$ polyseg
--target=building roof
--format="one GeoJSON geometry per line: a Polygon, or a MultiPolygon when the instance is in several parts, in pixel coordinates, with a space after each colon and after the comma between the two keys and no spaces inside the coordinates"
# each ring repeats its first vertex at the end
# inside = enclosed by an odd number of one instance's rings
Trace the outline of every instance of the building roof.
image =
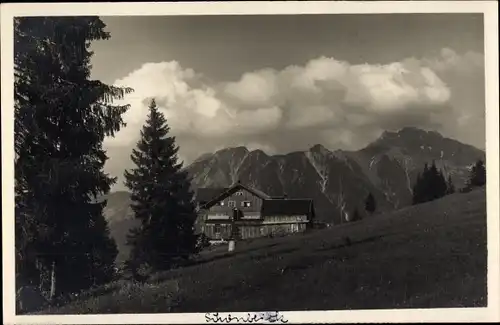
{"type": "Polygon", "coordinates": [[[195,200],[200,203],[203,204],[210,201],[211,200],[227,190],[229,188],[224,188],[220,187],[222,188],[198,188],[195,192],[195,200]]]}
{"type": "MultiPolygon", "coordinates": [[[[208,200],[204,203],[202,203],[203,208],[207,208],[229,196],[239,190],[243,189],[249,192],[262,199],[270,199],[270,196],[263,192],[250,187],[244,185],[239,182],[237,182],[230,187],[222,190],[219,194],[215,194],[212,198],[208,200]]],[[[201,203],[202,202],[203,201],[197,198],[197,201],[201,203]]],[[[211,193],[206,192],[210,195],[211,193]]]]}
{"type": "Polygon", "coordinates": [[[270,199],[271,197],[265,193],[261,191],[254,188],[249,187],[242,184],[238,182],[234,185],[235,191],[239,190],[240,189],[244,189],[262,199],[270,199]]]}
{"type": "Polygon", "coordinates": [[[309,215],[310,213],[314,213],[313,208],[313,199],[269,199],[263,201],[262,210],[262,216],[267,216],[290,215],[309,215]]]}
{"type": "Polygon", "coordinates": [[[239,190],[244,189],[263,200],[261,211],[262,216],[298,215],[307,215],[314,214],[313,201],[312,199],[289,199],[285,196],[281,197],[271,197],[263,192],[244,185],[238,182],[227,188],[199,188],[197,192],[196,199],[201,205],[202,209],[208,208],[239,190]]]}

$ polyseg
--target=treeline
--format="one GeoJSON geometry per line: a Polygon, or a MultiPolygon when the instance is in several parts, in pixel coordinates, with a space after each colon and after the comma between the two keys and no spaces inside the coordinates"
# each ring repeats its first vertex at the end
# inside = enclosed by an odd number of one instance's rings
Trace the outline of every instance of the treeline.
{"type": "MultiPolygon", "coordinates": [[[[436,167],[434,160],[429,168],[428,163],[424,164],[423,171],[418,174],[412,190],[412,204],[414,205],[435,200],[445,196],[456,192],[457,190],[449,174],[447,178],[441,170],[436,167]]],[[[470,168],[469,176],[464,187],[458,189],[460,193],[468,192],[475,188],[484,186],[486,183],[486,170],[483,160],[479,160],[470,168]]],[[[377,203],[372,193],[368,193],[364,201],[364,210],[369,215],[374,214],[377,208],[377,203]]],[[[358,208],[355,206],[350,215],[350,221],[352,222],[361,220],[363,217],[358,208]]]]}
{"type": "Polygon", "coordinates": [[[455,188],[450,175],[446,180],[442,171],[437,168],[434,161],[430,167],[426,163],[424,166],[423,172],[418,174],[413,189],[413,195],[412,204],[418,204],[434,200],[455,192],[455,188]]]}
{"type": "Polygon", "coordinates": [[[464,188],[460,190],[462,191],[460,192],[468,192],[475,188],[480,187],[482,187],[486,185],[486,169],[483,161],[482,160],[478,160],[472,167],[470,171],[469,177],[464,188]]]}
{"type": "MultiPolygon", "coordinates": [[[[413,189],[413,193],[412,202],[414,205],[435,200],[450,194],[455,193],[456,189],[449,174],[446,179],[442,170],[437,168],[435,162],[433,161],[430,167],[426,164],[425,164],[422,172],[418,174],[413,189]]],[[[480,187],[486,185],[486,172],[483,160],[478,160],[475,165],[471,168],[469,176],[464,188],[460,189],[460,192],[467,192],[476,187],[480,187]]]]}
{"type": "MultiPolygon", "coordinates": [[[[106,40],[111,36],[104,31],[105,25],[98,17],[24,17],[15,19],[14,52],[15,80],[14,89],[15,105],[15,217],[16,287],[19,295],[25,287],[34,288],[49,301],[56,302],[67,295],[112,281],[116,276],[117,247],[111,236],[103,212],[106,202],[98,199],[109,192],[116,179],[102,171],[108,158],[103,147],[104,138],[115,134],[124,124],[122,117],[129,107],[115,102],[133,89],[110,86],[90,78],[91,42],[98,40],[106,40]]],[[[129,243],[133,246],[131,259],[128,264],[133,271],[145,264],[150,268],[163,269],[173,267],[196,252],[196,237],[194,233],[195,209],[186,174],[181,171],[182,165],[177,162],[177,149],[174,137],[168,137],[169,129],[165,119],[152,101],[148,120],[141,133],[141,139],[132,154],[132,159],[137,167],[125,173],[126,184],[132,191],[133,208],[142,225],[130,233],[129,243]]],[[[17,306],[24,310],[40,306],[17,306]]]]}

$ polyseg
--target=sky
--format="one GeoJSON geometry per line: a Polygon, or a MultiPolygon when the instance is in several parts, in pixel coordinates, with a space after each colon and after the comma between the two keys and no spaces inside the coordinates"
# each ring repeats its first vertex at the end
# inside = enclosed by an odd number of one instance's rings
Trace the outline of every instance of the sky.
{"type": "Polygon", "coordinates": [[[122,100],[132,106],[124,116],[127,125],[112,138],[106,138],[104,145],[110,158],[105,168],[111,175],[120,177],[115,189],[123,189],[123,170],[133,167],[129,154],[137,142],[148,111],[148,103],[154,98],[167,120],[179,147],[179,157],[187,165],[203,154],[227,147],[244,145],[251,149],[261,149],[270,155],[308,149],[319,142],[329,149],[358,150],[375,140],[385,130],[395,131],[409,125],[435,131],[481,149],[485,148],[485,107],[483,19],[481,14],[392,14],[352,15],[191,16],[119,17],[101,17],[112,39],[93,43],[92,77],[114,85],[132,87],[135,91],[122,100]]]}

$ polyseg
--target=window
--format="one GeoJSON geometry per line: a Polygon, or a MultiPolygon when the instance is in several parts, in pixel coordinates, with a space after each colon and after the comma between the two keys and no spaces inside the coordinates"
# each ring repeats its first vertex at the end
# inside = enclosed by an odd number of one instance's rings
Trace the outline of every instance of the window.
{"type": "Polygon", "coordinates": [[[241,191],[239,191],[234,194],[237,196],[242,196],[243,194],[243,192],[241,191]]]}
{"type": "Polygon", "coordinates": [[[221,230],[221,226],[220,224],[216,224],[215,226],[214,224],[214,234],[220,234],[221,230]]]}
{"type": "Polygon", "coordinates": [[[228,201],[228,207],[230,208],[234,208],[236,206],[235,201],[228,201]]]}
{"type": "Polygon", "coordinates": [[[242,207],[249,207],[251,206],[251,202],[249,201],[242,201],[241,204],[242,207]]]}

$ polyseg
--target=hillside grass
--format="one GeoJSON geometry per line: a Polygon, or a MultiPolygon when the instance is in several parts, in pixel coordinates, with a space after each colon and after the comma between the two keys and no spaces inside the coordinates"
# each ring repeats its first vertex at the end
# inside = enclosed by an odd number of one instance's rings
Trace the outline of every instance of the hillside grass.
{"type": "Polygon", "coordinates": [[[486,192],[482,189],[465,194],[455,194],[436,201],[406,208],[389,214],[373,216],[358,222],[281,238],[269,238],[238,243],[234,254],[228,254],[223,246],[203,253],[188,267],[155,274],[148,283],[142,284],[119,280],[62,307],[46,309],[39,314],[131,313],[182,312],[224,312],[275,310],[314,310],[402,308],[484,307],[487,303],[486,267],[487,262],[486,217],[486,192]],[[347,235],[351,240],[350,246],[344,241],[347,235]]]}

